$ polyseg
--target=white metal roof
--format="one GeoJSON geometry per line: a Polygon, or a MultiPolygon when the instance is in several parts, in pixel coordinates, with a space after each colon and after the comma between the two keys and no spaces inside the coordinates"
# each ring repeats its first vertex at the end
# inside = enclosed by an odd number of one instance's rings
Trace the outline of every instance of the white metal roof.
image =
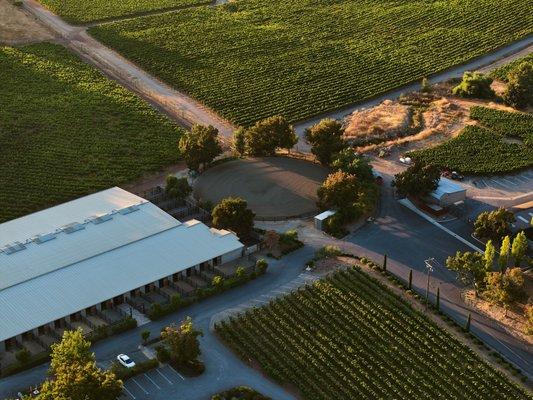
{"type": "MultiPolygon", "coordinates": [[[[146,202],[139,205],[137,210],[128,213],[114,212],[108,220],[96,222],[84,222],[84,229],[75,230],[71,233],[57,232],[55,238],[38,243],[33,241],[25,242],[24,249],[7,254],[4,250],[0,255],[0,341],[17,335],[159,279],[243,247],[236,236],[229,231],[210,229],[199,221],[179,222],[152,204],[146,202]]],[[[117,187],[91,196],[89,203],[85,198],[52,208],[51,215],[58,217],[59,224],[64,224],[67,219],[60,217],[60,208],[66,205],[70,220],[83,221],[89,216],[81,215],[87,213],[93,216],[95,211],[110,212],[109,207],[128,206],[128,193],[117,187]],[[76,201],[80,203],[80,214],[74,211],[76,201]],[[105,204],[97,206],[97,198],[101,196],[105,204]],[[118,203],[112,202],[106,203],[108,198],[121,199],[118,203]]],[[[19,220],[8,222],[10,228],[32,226],[27,216],[21,224],[13,224],[19,220]]],[[[47,220],[44,216],[49,209],[37,214],[39,223],[47,220]]],[[[139,203],[142,199],[130,194],[129,200],[139,203]]],[[[6,224],[0,224],[1,232],[6,224]]]]}
{"type": "Polygon", "coordinates": [[[465,188],[451,180],[443,177],[441,177],[438,184],[437,188],[429,195],[437,199],[441,199],[443,195],[448,194],[461,192],[465,192],[466,190],[465,188]]]}
{"type": "Polygon", "coordinates": [[[336,213],[336,211],[332,210],[327,210],[315,216],[314,219],[322,221],[326,220],[328,218],[336,213]]]}

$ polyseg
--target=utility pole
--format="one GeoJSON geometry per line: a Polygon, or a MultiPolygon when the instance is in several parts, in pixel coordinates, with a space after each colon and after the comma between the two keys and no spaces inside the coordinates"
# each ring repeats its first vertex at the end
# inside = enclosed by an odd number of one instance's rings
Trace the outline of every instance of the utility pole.
{"type": "Polygon", "coordinates": [[[434,258],[430,258],[424,261],[427,271],[427,277],[426,296],[426,302],[425,307],[427,311],[429,299],[430,277],[432,270],[433,272],[433,267],[431,263],[435,261],[435,259],[434,258]]]}

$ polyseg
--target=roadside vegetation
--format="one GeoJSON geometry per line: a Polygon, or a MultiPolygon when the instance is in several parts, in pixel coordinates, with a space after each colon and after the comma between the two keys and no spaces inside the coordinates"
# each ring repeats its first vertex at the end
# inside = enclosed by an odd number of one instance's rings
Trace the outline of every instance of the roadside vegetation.
{"type": "Polygon", "coordinates": [[[0,223],[62,202],[135,179],[148,172],[160,169],[178,161],[178,141],[183,131],[143,101],[81,61],[59,45],[42,43],[18,48],[0,47],[0,79],[2,83],[2,95],[0,99],[0,162],[2,169],[0,180],[0,223]]]}
{"type": "Polygon", "coordinates": [[[243,386],[239,386],[234,388],[218,393],[212,396],[211,400],[271,400],[271,398],[265,396],[255,390],[248,387],[243,386]]]}
{"type": "Polygon", "coordinates": [[[530,17],[518,18],[529,6],[528,0],[484,0],[460,2],[423,2],[412,0],[400,2],[350,1],[321,2],[304,0],[282,1],[245,0],[218,7],[200,7],[170,14],[141,18],[91,28],[91,34],[166,82],[186,92],[233,122],[245,126],[272,115],[284,115],[290,123],[363,100],[482,55],[530,33],[533,23],[530,17]]]}
{"type": "Polygon", "coordinates": [[[455,170],[468,174],[481,175],[516,171],[533,165],[533,115],[528,113],[510,112],[475,106],[471,108],[470,118],[479,122],[474,126],[466,126],[458,136],[434,147],[413,152],[409,155],[417,162],[436,165],[442,169],[455,170]]]}
{"type": "Polygon", "coordinates": [[[377,281],[356,267],[337,272],[325,279],[282,298],[271,301],[268,306],[254,309],[215,326],[219,334],[242,358],[256,360],[265,372],[280,383],[294,385],[304,398],[400,398],[421,399],[425,398],[514,399],[528,399],[529,395],[483,361],[471,350],[377,281]]]}
{"type": "Polygon", "coordinates": [[[37,0],[49,9],[60,16],[67,21],[75,24],[79,24],[119,17],[142,14],[148,12],[183,6],[211,4],[209,0],[92,0],[88,1],[70,0],[37,0]]]}
{"type": "Polygon", "coordinates": [[[497,79],[504,82],[507,82],[509,73],[515,70],[518,66],[524,62],[533,62],[533,53],[515,60],[498,68],[494,70],[489,74],[493,79],[497,79]]]}

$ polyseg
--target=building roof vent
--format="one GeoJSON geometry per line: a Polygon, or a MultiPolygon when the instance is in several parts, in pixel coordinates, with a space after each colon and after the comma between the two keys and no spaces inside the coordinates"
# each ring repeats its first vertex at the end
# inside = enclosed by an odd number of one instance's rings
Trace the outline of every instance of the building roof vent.
{"type": "Polygon", "coordinates": [[[110,220],[113,218],[111,213],[106,213],[108,214],[97,215],[91,216],[88,220],[94,224],[99,224],[110,220]]]}
{"type": "Polygon", "coordinates": [[[52,240],[56,238],[56,234],[52,232],[53,233],[40,234],[33,237],[31,239],[34,243],[41,244],[48,241],[52,240]]]}
{"type": "Polygon", "coordinates": [[[133,212],[139,210],[139,205],[132,205],[127,207],[119,209],[118,212],[123,215],[125,215],[133,212]]]}
{"type": "Polygon", "coordinates": [[[9,244],[2,248],[2,251],[6,254],[12,254],[19,251],[26,249],[25,245],[20,242],[14,242],[10,244],[9,244]]]}
{"type": "Polygon", "coordinates": [[[68,234],[84,229],[85,229],[85,226],[83,224],[76,222],[75,222],[65,225],[60,228],[61,230],[62,231],[68,234]]]}

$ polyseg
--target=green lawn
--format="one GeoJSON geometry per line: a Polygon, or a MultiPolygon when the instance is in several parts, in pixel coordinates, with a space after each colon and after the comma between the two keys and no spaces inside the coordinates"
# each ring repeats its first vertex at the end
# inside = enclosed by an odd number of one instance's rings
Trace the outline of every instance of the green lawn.
{"type": "Polygon", "coordinates": [[[471,110],[471,118],[478,121],[479,125],[465,127],[458,136],[432,148],[416,151],[410,154],[413,158],[430,164],[434,164],[446,169],[457,170],[463,173],[481,175],[509,172],[533,166],[533,115],[527,113],[509,112],[474,106],[471,110]]]}
{"type": "Polygon", "coordinates": [[[49,44],[39,44],[20,48],[0,47],[0,163],[2,172],[0,176],[0,222],[136,178],[149,171],[157,170],[178,160],[178,141],[182,131],[142,100],[100,74],[97,70],[83,63],[61,46],[49,44]]]}
{"type": "Polygon", "coordinates": [[[203,4],[209,4],[210,0],[37,0],[42,4],[67,21],[78,24],[101,20],[111,19],[118,17],[140,14],[152,11],[162,10],[176,7],[203,4]]]}
{"type": "Polygon", "coordinates": [[[357,269],[339,272],[321,281],[282,298],[271,301],[269,305],[251,310],[215,327],[219,335],[246,361],[255,360],[269,376],[281,383],[298,389],[304,399],[428,399],[513,400],[530,399],[529,395],[483,361],[470,349],[369,276],[357,269]]]}
{"type": "Polygon", "coordinates": [[[92,28],[91,34],[120,52],[152,73],[203,102],[231,121],[245,125],[271,115],[282,114],[293,122],[375,96],[386,91],[484,54],[533,32],[533,13],[526,12],[530,4],[530,0],[358,0],[238,0],[234,12],[228,7],[201,7],[164,15],[140,18],[92,28]]]}

